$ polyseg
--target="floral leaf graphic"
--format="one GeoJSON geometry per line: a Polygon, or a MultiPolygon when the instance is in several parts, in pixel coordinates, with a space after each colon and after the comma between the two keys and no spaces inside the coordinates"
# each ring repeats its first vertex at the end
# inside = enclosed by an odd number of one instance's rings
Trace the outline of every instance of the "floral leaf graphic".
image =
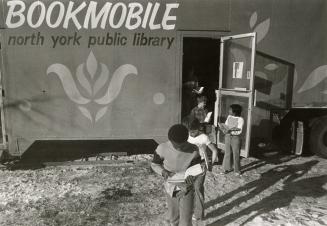
{"type": "Polygon", "coordinates": [[[300,93],[310,89],[314,87],[324,80],[327,76],[327,65],[324,65],[317,68],[313,71],[310,74],[302,86],[297,92],[300,93]]]}
{"type": "Polygon", "coordinates": [[[96,82],[95,82],[93,91],[95,95],[102,87],[103,87],[105,83],[109,78],[109,71],[106,65],[101,63],[101,73],[99,77],[96,82]]]}
{"type": "Polygon", "coordinates": [[[107,106],[102,108],[97,112],[95,119],[95,121],[97,121],[101,118],[103,117],[106,112],[108,108],[107,106]]]}
{"type": "Polygon", "coordinates": [[[259,43],[267,34],[269,30],[270,26],[270,19],[268,19],[266,20],[255,27],[254,31],[257,32],[257,43],[259,43]]]}
{"type": "Polygon", "coordinates": [[[54,73],[56,73],[61,81],[64,90],[69,98],[74,102],[78,104],[86,104],[90,102],[90,100],[83,97],[80,93],[76,86],[72,76],[71,73],[67,67],[61,64],[53,64],[47,68],[47,74],[54,73]]]}
{"type": "Polygon", "coordinates": [[[126,76],[130,74],[136,74],[137,76],[137,68],[134,66],[130,64],[126,64],[121,66],[113,73],[113,76],[110,82],[107,93],[104,96],[100,98],[95,100],[96,103],[104,105],[108,104],[116,98],[120,92],[123,82],[126,76]]]}
{"type": "Polygon", "coordinates": [[[250,25],[251,30],[253,28],[257,21],[257,12],[255,12],[251,15],[249,23],[250,25]]]}
{"type": "Polygon", "coordinates": [[[84,89],[91,95],[92,95],[92,89],[90,84],[85,75],[83,71],[83,64],[82,64],[78,66],[76,72],[76,76],[79,82],[84,89]]]}
{"type": "Polygon", "coordinates": [[[82,114],[92,122],[93,120],[91,114],[87,108],[80,106],[78,106],[78,107],[82,114]]]}
{"type": "Polygon", "coordinates": [[[93,79],[95,75],[97,68],[97,61],[92,51],[91,51],[88,57],[86,62],[86,66],[87,70],[91,77],[93,79]]]}
{"type": "Polygon", "coordinates": [[[272,63],[267,65],[264,67],[266,70],[272,71],[278,69],[279,66],[276,64],[272,63]]]}

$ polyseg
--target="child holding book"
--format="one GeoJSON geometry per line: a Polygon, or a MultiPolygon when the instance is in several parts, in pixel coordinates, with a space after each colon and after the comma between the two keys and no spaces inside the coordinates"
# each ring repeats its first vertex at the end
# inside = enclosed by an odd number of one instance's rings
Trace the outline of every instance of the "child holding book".
{"type": "Polygon", "coordinates": [[[175,175],[185,171],[192,166],[200,163],[200,158],[198,148],[197,146],[188,142],[188,129],[184,126],[180,124],[176,124],[169,129],[168,136],[168,141],[159,145],[155,151],[151,167],[155,172],[163,177],[165,181],[164,184],[168,209],[168,216],[170,224],[176,226],[187,226],[192,225],[192,217],[194,193],[193,183],[195,177],[189,176],[185,179],[185,183],[176,183],[169,181],[175,175]]]}
{"type": "Polygon", "coordinates": [[[241,175],[240,166],[240,157],[241,139],[240,135],[242,134],[243,124],[244,126],[244,120],[241,116],[242,108],[239,104],[231,104],[229,110],[229,114],[226,120],[224,125],[220,125],[220,129],[225,133],[225,152],[223,160],[223,167],[224,173],[228,173],[228,172],[232,171],[232,164],[234,168],[234,172],[238,175],[241,175]]]}
{"type": "MultiPolygon", "coordinates": [[[[199,120],[195,119],[191,123],[189,131],[189,135],[188,142],[195,145],[199,148],[199,152],[201,157],[203,168],[207,169],[211,171],[212,166],[217,157],[217,153],[218,151],[216,147],[211,142],[206,134],[200,132],[200,124],[199,120]],[[212,153],[212,161],[210,162],[206,153],[207,149],[210,149],[212,153]]],[[[204,183],[206,172],[204,169],[204,173],[197,177],[194,182],[194,191],[195,189],[194,198],[194,209],[193,220],[202,220],[204,217],[204,183]]]]}
{"type": "Polygon", "coordinates": [[[203,95],[201,95],[197,97],[197,106],[192,109],[190,115],[191,120],[195,119],[195,118],[199,120],[201,122],[199,123],[204,123],[207,115],[208,114],[208,110],[206,106],[207,102],[207,97],[203,95]]]}

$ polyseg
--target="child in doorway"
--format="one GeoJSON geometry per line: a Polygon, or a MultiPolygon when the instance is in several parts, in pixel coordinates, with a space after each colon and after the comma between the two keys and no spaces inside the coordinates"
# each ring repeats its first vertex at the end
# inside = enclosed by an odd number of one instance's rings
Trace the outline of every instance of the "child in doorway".
{"type": "Polygon", "coordinates": [[[198,119],[200,123],[204,123],[206,117],[208,113],[208,110],[206,106],[207,102],[207,97],[203,95],[201,95],[197,97],[197,106],[192,109],[190,115],[191,121],[196,118],[197,119],[198,119]]]}
{"type": "Polygon", "coordinates": [[[168,216],[170,225],[177,226],[187,226],[192,225],[192,217],[194,193],[193,183],[196,177],[188,176],[185,181],[186,183],[180,186],[174,183],[170,183],[167,179],[171,178],[176,173],[186,171],[186,169],[200,162],[200,158],[198,148],[197,146],[188,142],[188,129],[184,126],[180,124],[176,124],[169,129],[168,136],[168,141],[159,145],[155,151],[151,167],[156,173],[162,176],[165,180],[164,184],[168,209],[168,216]]]}
{"type": "Polygon", "coordinates": [[[237,175],[241,175],[240,166],[240,155],[241,139],[240,135],[242,134],[243,124],[244,126],[244,120],[241,116],[242,108],[240,105],[236,104],[231,104],[229,110],[229,114],[226,120],[225,124],[228,129],[225,132],[225,152],[223,160],[223,167],[224,173],[228,173],[228,172],[232,171],[232,163],[234,167],[234,171],[237,175]],[[233,156],[233,161],[232,158],[232,154],[233,156]]]}
{"type": "MultiPolygon", "coordinates": [[[[211,142],[206,134],[200,132],[200,123],[198,119],[194,119],[191,123],[190,127],[189,134],[188,142],[194,144],[198,146],[202,162],[202,165],[210,171],[212,170],[212,166],[217,157],[217,153],[218,151],[216,147],[211,142]],[[210,149],[212,153],[212,160],[210,163],[206,153],[207,149],[210,149]]],[[[193,220],[202,220],[204,217],[204,183],[206,172],[204,169],[204,173],[196,178],[194,182],[194,191],[195,189],[194,198],[194,209],[193,220]]]]}

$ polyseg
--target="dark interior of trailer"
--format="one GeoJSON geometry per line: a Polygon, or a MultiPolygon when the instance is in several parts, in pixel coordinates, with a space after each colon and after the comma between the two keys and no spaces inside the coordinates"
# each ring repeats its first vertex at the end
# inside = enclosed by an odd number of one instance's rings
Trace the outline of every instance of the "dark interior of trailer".
{"type": "Polygon", "coordinates": [[[202,94],[206,96],[208,100],[207,106],[209,111],[214,111],[215,95],[215,91],[218,87],[219,73],[219,68],[220,44],[219,39],[194,37],[184,37],[183,40],[182,77],[183,88],[182,89],[182,115],[181,113],[182,119],[186,117],[197,104],[196,98],[198,94],[192,92],[193,88],[197,87],[204,87],[202,94]]]}

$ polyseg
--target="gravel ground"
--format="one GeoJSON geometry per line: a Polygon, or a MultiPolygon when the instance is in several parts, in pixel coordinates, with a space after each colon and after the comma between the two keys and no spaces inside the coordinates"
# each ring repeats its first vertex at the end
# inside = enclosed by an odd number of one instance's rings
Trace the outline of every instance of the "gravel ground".
{"type": "MultiPolygon", "coordinates": [[[[100,165],[55,166],[33,169],[0,170],[0,225],[8,226],[13,225],[39,226],[48,225],[139,225],[166,225],[164,219],[166,207],[161,178],[151,172],[149,165],[152,155],[131,156],[119,157],[119,160],[129,160],[129,162],[100,165]]],[[[207,174],[205,185],[206,205],[206,219],[201,222],[194,222],[194,225],[279,225],[283,226],[294,225],[327,225],[327,160],[314,156],[309,157],[279,156],[278,157],[261,159],[252,158],[242,159],[242,177],[232,174],[220,175],[222,165],[215,165],[213,171],[207,174]]]]}

